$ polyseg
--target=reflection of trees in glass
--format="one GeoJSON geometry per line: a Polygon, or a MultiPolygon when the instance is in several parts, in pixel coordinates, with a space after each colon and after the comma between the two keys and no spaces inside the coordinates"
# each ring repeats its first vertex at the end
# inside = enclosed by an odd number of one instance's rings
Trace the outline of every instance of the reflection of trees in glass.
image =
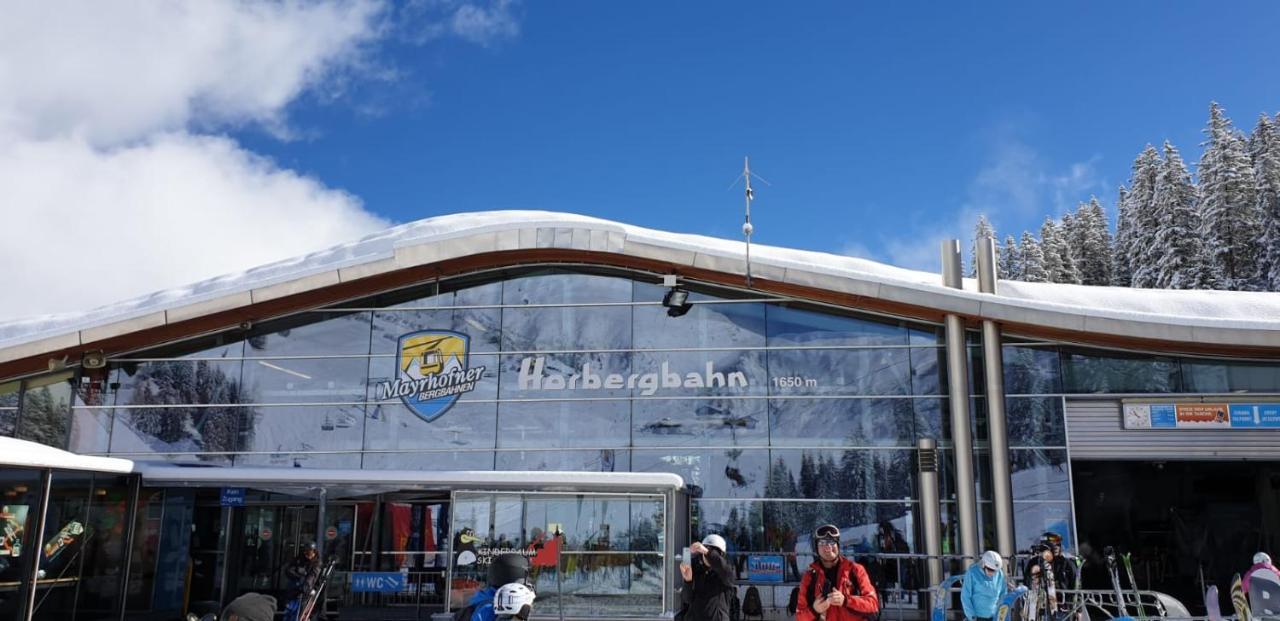
{"type": "Polygon", "coordinates": [[[1177,362],[1173,359],[1150,356],[1136,356],[1130,357],[1085,353],[1063,352],[1062,356],[1064,391],[1070,393],[1151,392],[1181,392],[1179,368],[1177,362]]]}
{"type": "Polygon", "coordinates": [[[59,448],[65,448],[69,423],[69,396],[62,391],[55,395],[50,386],[44,386],[39,388],[28,388],[24,395],[18,432],[20,438],[59,448]]]}
{"type": "Polygon", "coordinates": [[[230,377],[220,368],[204,360],[195,362],[171,361],[152,363],[140,369],[130,405],[149,405],[221,404],[205,407],[142,408],[132,410],[132,421],[137,430],[168,444],[191,438],[204,451],[241,451],[251,444],[256,411],[252,408],[235,407],[244,400],[239,379],[230,377]]]}

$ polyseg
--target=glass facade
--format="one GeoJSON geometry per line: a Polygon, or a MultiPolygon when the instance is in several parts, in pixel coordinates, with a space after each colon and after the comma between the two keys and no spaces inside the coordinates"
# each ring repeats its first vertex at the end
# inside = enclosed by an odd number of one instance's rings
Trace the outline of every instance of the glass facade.
{"type": "MultiPolygon", "coordinates": [[[[690,536],[722,532],[733,552],[782,554],[788,582],[808,561],[808,534],[819,522],[837,523],[849,553],[920,553],[914,445],[919,438],[936,438],[943,450],[944,547],[954,553],[955,504],[944,344],[939,327],[695,288],[687,314],[673,318],[659,302],[667,290],[640,275],[538,268],[489,277],[446,280],[258,325],[250,331],[211,336],[114,360],[103,375],[53,374],[0,385],[0,432],[83,453],[232,466],[439,470],[565,470],[607,472],[674,472],[685,478],[691,497],[690,536]]],[[[1059,344],[1010,341],[1003,350],[1017,544],[1026,549],[1046,530],[1059,531],[1074,546],[1070,466],[1063,400],[1069,395],[1280,392],[1280,365],[1092,350],[1059,344]]],[[[169,610],[180,596],[188,551],[181,530],[191,523],[194,501],[182,490],[147,490],[139,500],[133,571],[127,591],[130,610],[169,610]]],[[[592,560],[615,590],[648,607],[650,567],[634,500],[597,508],[615,532],[602,535],[625,560],[592,560]]],[[[120,591],[111,570],[123,543],[97,534],[83,545],[79,587],[69,594],[51,591],[46,606],[61,615],[111,608],[120,591]]],[[[123,510],[122,483],[70,477],[54,482],[67,501],[51,504],[50,518],[60,529],[71,515],[95,534],[113,532],[123,510]]],[[[994,546],[990,462],[979,340],[970,334],[970,381],[983,544],[994,546]]],[[[513,517],[507,540],[529,542],[533,526],[562,519],[550,499],[542,517],[513,517]]],[[[565,549],[588,557],[600,539],[599,519],[568,534],[565,549]]]]}

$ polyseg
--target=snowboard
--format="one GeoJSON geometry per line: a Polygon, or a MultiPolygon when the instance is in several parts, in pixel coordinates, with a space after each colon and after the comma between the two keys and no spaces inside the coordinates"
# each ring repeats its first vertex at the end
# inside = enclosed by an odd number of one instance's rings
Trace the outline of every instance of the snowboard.
{"type": "Polygon", "coordinates": [[[951,598],[950,591],[962,582],[964,575],[954,575],[945,579],[938,585],[934,589],[933,607],[931,611],[930,621],[946,621],[946,610],[951,598]]]}
{"type": "Polygon", "coordinates": [[[1221,612],[1219,600],[1219,594],[1216,585],[1211,585],[1206,591],[1204,598],[1205,607],[1209,621],[1223,621],[1223,617],[1221,612]]]}
{"type": "Polygon", "coordinates": [[[1256,616],[1261,617],[1276,618],[1280,617],[1280,575],[1274,571],[1266,568],[1255,570],[1249,577],[1248,600],[1251,613],[1256,616]]]}
{"type": "Polygon", "coordinates": [[[1252,618],[1248,601],[1243,591],[1241,576],[1237,573],[1233,578],[1231,588],[1231,600],[1236,613],[1236,617],[1237,621],[1251,621],[1252,618]]]}
{"type": "Polygon", "coordinates": [[[324,590],[331,575],[337,563],[337,557],[330,557],[303,604],[298,617],[298,621],[310,621],[312,614],[323,595],[324,590]]]}
{"type": "Polygon", "coordinates": [[[51,538],[44,544],[43,551],[46,563],[50,563],[54,560],[81,535],[85,532],[84,526],[79,521],[70,521],[63,527],[51,538]]]}

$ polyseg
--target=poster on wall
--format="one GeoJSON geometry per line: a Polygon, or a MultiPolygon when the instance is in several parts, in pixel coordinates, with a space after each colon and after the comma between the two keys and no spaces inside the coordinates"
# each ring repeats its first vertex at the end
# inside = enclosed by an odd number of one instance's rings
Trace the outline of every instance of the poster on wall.
{"type": "Polygon", "coordinates": [[[2,505],[0,509],[0,557],[20,557],[22,552],[22,541],[24,534],[28,511],[28,505],[2,505]]]}
{"type": "Polygon", "coordinates": [[[1128,429],[1175,429],[1180,430],[1197,429],[1202,430],[1280,428],[1280,403],[1124,403],[1122,412],[1123,428],[1128,429]]]}

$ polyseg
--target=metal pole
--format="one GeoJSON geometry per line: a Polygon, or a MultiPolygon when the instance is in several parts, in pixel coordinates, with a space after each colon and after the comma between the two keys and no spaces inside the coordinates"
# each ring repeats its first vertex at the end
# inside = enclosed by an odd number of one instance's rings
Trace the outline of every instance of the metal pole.
{"type": "Polygon", "coordinates": [[[319,498],[317,516],[317,535],[315,540],[317,552],[317,557],[324,563],[324,551],[325,544],[327,492],[327,488],[321,487],[319,490],[319,498]]]}
{"type": "MultiPolygon", "coordinates": [[[[948,387],[954,452],[959,534],[961,555],[971,560],[977,559],[979,542],[977,523],[976,493],[968,383],[968,353],[963,318],[954,314],[946,314],[945,319],[948,387]]],[[[958,289],[963,289],[959,240],[946,240],[941,243],[944,285],[958,289]]]]}
{"type": "Polygon", "coordinates": [[[51,494],[52,476],[52,470],[46,469],[41,472],[41,494],[39,503],[38,520],[33,542],[26,552],[29,556],[27,576],[29,577],[29,589],[24,595],[26,600],[23,605],[23,611],[22,618],[29,621],[33,618],[36,598],[38,590],[39,567],[41,556],[41,545],[45,538],[45,525],[48,515],[49,498],[51,494]]]}
{"type": "Polygon", "coordinates": [[[940,584],[944,576],[942,553],[941,513],[938,478],[939,460],[935,439],[929,438],[922,438],[917,441],[917,460],[920,494],[922,531],[924,536],[928,582],[930,586],[940,584]]]}
{"type": "Polygon", "coordinates": [[[126,523],[124,537],[124,554],[117,606],[117,617],[119,621],[123,621],[127,608],[128,587],[132,561],[137,519],[138,519],[137,511],[141,492],[141,475],[134,474],[130,476],[126,510],[126,523]]]}
{"type": "MultiPolygon", "coordinates": [[[[1014,521],[1004,388],[1001,335],[1000,324],[991,320],[983,320],[982,327],[983,360],[988,411],[993,485],[992,489],[997,545],[997,551],[1006,558],[1012,558],[1015,552],[1014,521]]],[[[979,241],[977,255],[977,269],[980,293],[997,294],[997,281],[995,241],[989,237],[979,241]]]]}
{"type": "Polygon", "coordinates": [[[219,579],[219,610],[232,599],[228,593],[229,588],[231,552],[233,538],[232,534],[233,514],[235,508],[230,506],[221,507],[223,524],[220,538],[222,542],[222,554],[221,569],[219,579]]]}

